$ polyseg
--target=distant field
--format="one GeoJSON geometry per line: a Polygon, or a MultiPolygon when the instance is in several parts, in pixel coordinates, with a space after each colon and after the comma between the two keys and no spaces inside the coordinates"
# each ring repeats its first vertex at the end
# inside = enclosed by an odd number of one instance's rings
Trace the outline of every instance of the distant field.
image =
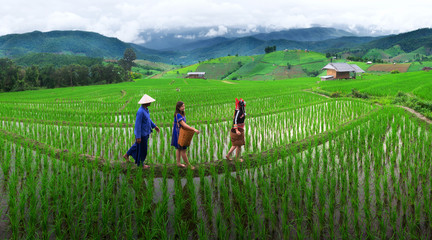
{"type": "Polygon", "coordinates": [[[242,62],[243,64],[250,61],[253,61],[254,57],[252,56],[226,56],[228,57],[224,57],[213,59],[206,61],[200,62],[203,63],[223,63],[242,62]]]}
{"type": "Polygon", "coordinates": [[[363,56],[364,58],[373,59],[386,59],[390,58],[390,55],[385,52],[383,51],[385,50],[377,49],[371,49],[363,56]]]}
{"type": "Polygon", "coordinates": [[[305,74],[300,65],[296,66],[290,67],[292,68],[288,70],[287,67],[283,66],[278,67],[274,70],[272,74],[273,74],[275,80],[279,80],[289,78],[294,78],[305,77],[305,74]]]}
{"type": "Polygon", "coordinates": [[[414,95],[415,95],[423,99],[432,100],[432,93],[431,95],[432,89],[432,81],[428,81],[431,83],[424,85],[422,85],[413,90],[414,95]]]}
{"type": "Polygon", "coordinates": [[[329,62],[323,53],[311,52],[300,50],[288,50],[286,51],[278,51],[266,54],[250,56],[228,56],[214,59],[210,59],[193,65],[169,71],[163,74],[162,78],[184,78],[188,72],[195,71],[206,72],[207,79],[211,79],[264,80],[278,80],[291,78],[306,77],[308,72],[319,71],[329,62]]]}
{"type": "MultiPolygon", "coordinates": [[[[204,61],[185,67],[168,71],[162,74],[161,78],[184,78],[188,72],[192,72],[197,71],[202,72],[206,72],[207,79],[247,80],[278,80],[312,76],[326,74],[321,70],[329,61],[324,54],[315,52],[309,52],[301,50],[288,50],[286,51],[278,51],[266,54],[250,56],[228,56],[204,61]]],[[[355,64],[365,71],[377,75],[385,75],[394,70],[398,70],[401,73],[419,71],[424,67],[432,67],[432,62],[418,62],[398,64],[378,64],[370,65],[364,62],[355,62],[348,61],[349,64],[355,64]]],[[[371,50],[370,54],[387,54],[387,57],[395,55],[400,58],[404,53],[400,53],[400,48],[395,47],[385,51],[371,50]]],[[[348,62],[344,59],[337,59],[332,62],[348,62]]]]}
{"type": "Polygon", "coordinates": [[[166,63],[154,62],[146,60],[135,60],[134,62],[139,65],[144,66],[148,66],[152,68],[157,68],[165,71],[166,70],[174,69],[175,67],[174,65],[164,64],[166,63]]]}
{"type": "Polygon", "coordinates": [[[182,68],[171,70],[167,72],[162,76],[165,78],[184,78],[188,72],[195,72],[199,64],[197,64],[199,63],[195,64],[182,68]]]}
{"type": "Polygon", "coordinates": [[[355,64],[362,69],[362,70],[367,71],[370,66],[370,65],[364,62],[346,62],[349,64],[355,64]]]}
{"type": "Polygon", "coordinates": [[[199,72],[205,72],[206,74],[206,78],[211,79],[220,79],[225,78],[227,74],[236,70],[239,66],[237,63],[232,62],[230,63],[207,63],[201,64],[197,67],[196,71],[199,72]]]}
{"type": "Polygon", "coordinates": [[[394,70],[398,70],[400,72],[407,72],[411,64],[409,63],[405,63],[407,64],[375,64],[368,68],[368,71],[373,71],[386,72],[390,72],[394,70]]]}
{"type": "Polygon", "coordinates": [[[349,94],[353,88],[361,92],[370,94],[376,96],[395,96],[400,91],[407,93],[411,93],[421,98],[428,100],[432,100],[432,95],[430,92],[432,85],[432,72],[407,72],[409,73],[393,74],[387,74],[382,76],[372,75],[367,75],[362,78],[364,79],[340,80],[325,81],[319,83],[321,89],[330,92],[340,92],[344,94],[349,94]]]}
{"type": "Polygon", "coordinates": [[[299,50],[292,50],[288,51],[280,51],[267,54],[265,54],[263,59],[262,60],[263,62],[275,64],[281,66],[286,66],[288,62],[292,65],[296,65],[315,62],[325,61],[327,60],[323,54],[315,52],[306,52],[299,50]]]}
{"type": "Polygon", "coordinates": [[[424,48],[420,48],[415,51],[411,52],[404,52],[399,45],[396,45],[388,49],[382,50],[384,49],[372,49],[367,52],[363,57],[365,58],[372,59],[381,59],[386,61],[403,63],[401,62],[410,62],[415,60],[422,56],[428,55],[424,48]]]}
{"type": "Polygon", "coordinates": [[[423,71],[421,70],[425,67],[432,67],[432,62],[420,62],[422,63],[417,62],[413,62],[410,66],[411,67],[407,70],[411,72],[414,71],[423,71]]]}

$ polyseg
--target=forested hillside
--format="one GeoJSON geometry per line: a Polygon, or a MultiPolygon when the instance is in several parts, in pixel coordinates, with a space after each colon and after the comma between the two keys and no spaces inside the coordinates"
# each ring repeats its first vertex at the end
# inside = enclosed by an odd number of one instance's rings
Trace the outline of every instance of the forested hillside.
{"type": "MultiPolygon", "coordinates": [[[[97,33],[78,31],[55,31],[43,33],[38,31],[22,34],[13,34],[0,37],[0,57],[17,58],[32,53],[48,53],[65,54],[101,58],[119,59],[126,48],[132,48],[136,52],[137,58],[154,62],[161,62],[173,65],[180,64],[187,65],[206,60],[232,55],[248,56],[262,54],[267,46],[276,46],[277,50],[302,50],[306,49],[323,53],[342,54],[346,57],[351,56],[364,58],[368,51],[374,49],[384,50],[399,46],[405,55],[414,52],[428,57],[432,52],[432,29],[422,29],[397,35],[374,37],[357,36],[341,31],[324,31],[320,28],[312,28],[294,31],[284,31],[260,35],[235,38],[224,38],[218,37],[189,43],[175,47],[169,48],[165,51],[149,49],[141,45],[123,42],[118,39],[106,37],[97,33]],[[294,37],[293,32],[301,32],[300,36],[294,37]]],[[[407,57],[400,57],[404,59],[413,60],[412,55],[407,57]]]]}

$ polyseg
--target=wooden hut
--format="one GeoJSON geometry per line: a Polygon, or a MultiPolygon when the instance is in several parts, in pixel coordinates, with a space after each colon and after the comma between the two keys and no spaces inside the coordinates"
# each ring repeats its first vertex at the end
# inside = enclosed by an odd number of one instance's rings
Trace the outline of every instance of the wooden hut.
{"type": "Polygon", "coordinates": [[[364,73],[365,71],[361,69],[361,68],[354,64],[340,63],[330,63],[321,69],[323,70],[327,70],[327,76],[325,76],[321,77],[322,80],[333,79],[347,79],[351,78],[350,75],[352,72],[354,75],[354,79],[356,73],[364,73]]]}
{"type": "Polygon", "coordinates": [[[198,78],[203,79],[207,78],[205,76],[205,72],[188,72],[186,78],[198,78]]]}

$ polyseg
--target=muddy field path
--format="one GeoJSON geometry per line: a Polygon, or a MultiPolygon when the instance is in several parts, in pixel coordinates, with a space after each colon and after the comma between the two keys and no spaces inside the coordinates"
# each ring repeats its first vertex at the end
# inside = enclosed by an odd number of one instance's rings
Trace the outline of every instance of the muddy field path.
{"type": "Polygon", "coordinates": [[[415,116],[416,117],[421,120],[429,124],[432,124],[432,120],[429,119],[422,114],[418,112],[411,108],[405,106],[397,105],[396,106],[404,109],[415,116]]]}
{"type": "Polygon", "coordinates": [[[332,98],[328,96],[323,94],[318,93],[308,89],[306,89],[302,91],[310,93],[321,96],[328,99],[330,99],[332,98]]]}

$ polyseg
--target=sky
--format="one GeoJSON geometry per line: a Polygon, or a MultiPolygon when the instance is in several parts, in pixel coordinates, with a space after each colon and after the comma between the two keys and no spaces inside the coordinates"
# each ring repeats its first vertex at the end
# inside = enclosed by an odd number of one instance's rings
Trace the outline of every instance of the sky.
{"type": "Polygon", "coordinates": [[[314,26],[334,27],[361,33],[364,29],[372,34],[387,33],[400,33],[427,27],[432,27],[432,1],[418,0],[364,0],[360,1],[344,0],[239,0],[233,1],[213,0],[74,0],[0,0],[0,37],[7,34],[31,32],[35,30],[45,32],[55,30],[79,30],[96,32],[109,37],[115,37],[126,42],[143,43],[142,34],[150,29],[159,30],[173,29],[183,27],[214,27],[209,30],[209,36],[223,35],[228,27],[239,27],[246,32],[253,32],[259,26],[277,30],[293,28],[306,28],[314,26]]]}

